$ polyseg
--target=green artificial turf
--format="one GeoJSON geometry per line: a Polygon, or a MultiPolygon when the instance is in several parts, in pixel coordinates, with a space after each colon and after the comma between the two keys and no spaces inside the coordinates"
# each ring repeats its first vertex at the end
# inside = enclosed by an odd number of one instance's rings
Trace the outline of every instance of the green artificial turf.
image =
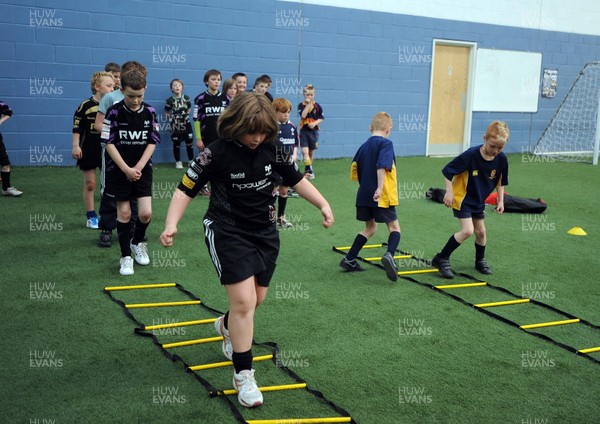
{"type": "MultiPolygon", "coordinates": [[[[367,265],[364,273],[343,274],[338,266],[341,256],[331,248],[350,244],[362,225],[354,219],[355,184],[348,179],[350,160],[316,160],[314,182],[331,203],[336,222],[329,230],[322,229],[320,213],[302,199],[289,199],[287,213],[295,228],[281,233],[282,250],[267,299],[256,315],[255,340],[278,342],[284,362],[311,386],[348,411],[358,423],[561,423],[592,422],[600,413],[600,365],[486,315],[429,288],[401,279],[395,284],[386,279],[384,270],[367,265]]],[[[0,295],[2,322],[1,422],[114,423],[159,422],[234,423],[225,401],[209,398],[204,387],[178,363],[170,362],[149,339],[133,334],[134,323],[102,291],[104,286],[177,282],[215,309],[225,310],[228,302],[205,249],[201,220],[208,202],[205,198],[195,199],[182,221],[173,248],[164,251],[158,243],[168,203],[182,171],[160,164],[154,174],[153,220],[148,230],[151,265],[136,268],[134,277],[120,277],[118,244],[107,250],[96,247],[98,232],[85,228],[81,172],[74,168],[14,168],[13,183],[26,193],[20,198],[0,198],[0,232],[3,262],[0,295]]],[[[487,258],[495,274],[482,277],[473,269],[473,239],[466,242],[452,257],[453,269],[505,288],[520,296],[531,297],[595,324],[600,324],[599,237],[599,168],[584,164],[533,161],[511,154],[508,193],[524,197],[541,197],[550,205],[544,215],[496,214],[489,208],[486,219],[488,238],[487,258]],[[578,225],[589,234],[585,237],[569,236],[566,231],[578,225]]],[[[401,205],[397,208],[402,230],[400,249],[429,260],[459,227],[448,209],[423,198],[428,187],[444,187],[440,170],[448,159],[399,158],[397,163],[401,205]]],[[[256,410],[243,410],[246,420],[330,416],[337,414],[303,390],[265,394],[265,404],[256,410]]],[[[131,310],[140,321],[150,324],[215,317],[200,306],[131,310]]],[[[600,331],[577,324],[536,331],[578,349],[600,346],[600,331]]],[[[530,304],[496,308],[492,311],[522,325],[565,318],[530,304]]],[[[187,300],[176,288],[113,293],[127,303],[187,300]]],[[[223,361],[218,343],[179,348],[176,352],[192,364],[223,361]]],[[[215,336],[211,325],[156,331],[159,341],[167,342],[215,336]]],[[[471,304],[512,298],[487,287],[452,290],[471,304]]],[[[288,384],[294,382],[270,362],[256,364],[259,385],[288,384]]],[[[221,389],[231,387],[231,369],[208,370],[202,376],[221,389]]],[[[420,282],[434,285],[451,283],[434,273],[413,276],[420,282]]],[[[388,232],[382,226],[371,242],[386,242],[388,232]]],[[[360,252],[363,257],[382,255],[382,249],[360,252]]],[[[417,266],[413,260],[401,261],[402,269],[417,266]]],[[[256,347],[255,355],[267,353],[267,349],[256,347]]]]}

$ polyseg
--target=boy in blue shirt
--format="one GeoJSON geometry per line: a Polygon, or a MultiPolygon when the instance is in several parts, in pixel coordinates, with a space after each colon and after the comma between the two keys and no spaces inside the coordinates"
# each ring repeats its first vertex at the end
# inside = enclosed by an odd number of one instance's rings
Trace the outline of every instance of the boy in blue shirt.
{"type": "MultiPolygon", "coordinates": [[[[297,127],[289,120],[292,107],[292,105],[286,98],[275,98],[273,102],[279,124],[279,132],[277,138],[282,145],[278,154],[279,158],[283,161],[291,159],[294,163],[296,160],[298,144],[298,134],[297,127]]],[[[275,173],[274,180],[279,192],[278,203],[277,229],[286,229],[293,228],[293,224],[287,221],[285,216],[288,194],[288,187],[283,184],[283,179],[279,174],[275,173]]]]}
{"type": "Polygon", "coordinates": [[[389,114],[385,112],[378,112],[374,117],[370,126],[371,137],[360,147],[353,160],[351,172],[351,179],[360,183],[356,198],[357,220],[365,222],[365,229],[357,235],[349,251],[340,263],[340,267],[349,272],[364,270],[356,260],[359,252],[369,238],[373,236],[377,229],[377,222],[386,223],[389,233],[387,250],[381,260],[386,272],[387,277],[392,281],[397,281],[398,273],[394,258],[394,254],[399,244],[401,235],[395,207],[399,204],[398,197],[395,160],[395,156],[392,142],[388,138],[392,128],[392,120],[389,114]]]}
{"type": "Polygon", "coordinates": [[[460,220],[460,230],[452,235],[442,250],[432,259],[432,265],[438,269],[444,278],[452,279],[454,275],[451,269],[449,256],[475,232],[475,248],[476,254],[475,267],[480,273],[488,275],[493,273],[485,260],[486,232],[484,223],[485,213],[485,199],[496,189],[498,193],[498,203],[495,211],[501,214],[504,210],[504,186],[508,185],[508,164],[507,157],[502,151],[510,135],[509,129],[506,123],[501,121],[494,121],[488,127],[484,138],[484,145],[470,148],[447,164],[442,171],[445,178],[446,193],[444,197],[444,204],[448,207],[452,207],[454,216],[460,220]]]}

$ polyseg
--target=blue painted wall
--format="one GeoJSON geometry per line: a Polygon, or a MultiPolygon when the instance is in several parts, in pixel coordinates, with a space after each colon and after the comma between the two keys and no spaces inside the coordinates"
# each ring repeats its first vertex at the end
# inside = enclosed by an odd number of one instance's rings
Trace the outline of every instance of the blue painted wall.
{"type": "MultiPolygon", "coordinates": [[[[162,112],[165,99],[170,95],[168,84],[172,78],[182,78],[186,93],[193,97],[204,90],[202,76],[208,68],[220,68],[225,78],[239,71],[245,72],[252,83],[257,76],[267,72],[273,79],[271,94],[288,98],[295,106],[301,99],[301,87],[309,82],[317,87],[316,99],[322,104],[327,120],[322,126],[321,145],[317,158],[350,157],[366,138],[371,117],[376,111],[385,110],[395,119],[393,138],[398,155],[423,155],[425,150],[432,42],[434,38],[477,42],[479,48],[488,48],[543,52],[542,68],[558,69],[558,93],[555,99],[540,99],[538,113],[473,113],[472,144],[478,144],[490,119],[508,120],[512,131],[507,152],[520,152],[534,145],[582,67],[600,57],[600,37],[400,15],[264,0],[255,1],[225,0],[216,5],[212,2],[191,0],[80,2],[72,0],[53,1],[1,0],[0,8],[0,98],[8,103],[16,114],[1,128],[13,165],[74,165],[71,155],[72,114],[81,100],[90,96],[89,77],[110,61],[137,60],[145,64],[149,71],[146,101],[162,112]]],[[[163,144],[154,155],[155,162],[173,161],[169,134],[163,131],[163,144]]],[[[167,129],[164,114],[161,118],[162,129],[167,129]]]]}

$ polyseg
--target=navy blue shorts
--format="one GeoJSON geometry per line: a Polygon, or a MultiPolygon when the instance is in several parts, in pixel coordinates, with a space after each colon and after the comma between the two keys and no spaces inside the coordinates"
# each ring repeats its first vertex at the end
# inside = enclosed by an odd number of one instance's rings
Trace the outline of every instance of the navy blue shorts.
{"type": "Polygon", "coordinates": [[[300,131],[300,145],[302,148],[307,147],[311,150],[315,150],[319,148],[318,147],[319,131],[315,130],[304,130],[304,129],[300,131]]]}
{"type": "Polygon", "coordinates": [[[388,208],[356,206],[356,220],[365,222],[373,220],[378,223],[389,223],[398,220],[396,210],[394,205],[388,208]]]}
{"type": "Polygon", "coordinates": [[[454,217],[461,219],[471,218],[474,219],[483,220],[485,217],[485,211],[483,210],[478,212],[466,211],[461,211],[459,210],[453,209],[452,208],[454,217]]]}

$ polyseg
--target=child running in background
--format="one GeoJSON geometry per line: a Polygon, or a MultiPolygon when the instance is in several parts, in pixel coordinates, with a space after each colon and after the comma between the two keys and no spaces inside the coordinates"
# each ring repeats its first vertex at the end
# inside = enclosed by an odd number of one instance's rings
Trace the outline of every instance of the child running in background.
{"type": "Polygon", "coordinates": [[[475,232],[475,267],[480,273],[488,275],[493,273],[485,258],[485,252],[487,241],[485,223],[485,200],[495,189],[498,193],[496,211],[501,214],[504,210],[504,188],[508,183],[508,161],[506,156],[502,151],[511,133],[506,123],[502,121],[493,121],[488,127],[483,139],[483,145],[470,148],[447,164],[442,171],[445,178],[445,184],[446,192],[443,200],[445,205],[452,208],[454,216],[459,219],[460,230],[451,236],[442,250],[432,259],[432,265],[438,269],[444,278],[452,279],[454,275],[451,269],[449,256],[475,232]]]}
{"type": "Polygon", "coordinates": [[[374,117],[370,126],[371,137],[360,147],[352,162],[351,179],[359,182],[359,187],[356,198],[356,219],[365,222],[365,228],[356,237],[349,251],[339,264],[345,271],[363,271],[356,259],[358,254],[369,238],[375,234],[377,229],[377,223],[386,223],[389,233],[386,253],[382,257],[381,261],[390,280],[397,281],[398,275],[394,255],[401,239],[400,228],[395,206],[399,205],[395,160],[395,155],[392,142],[388,138],[392,128],[392,120],[389,114],[385,112],[378,112],[374,117]]]}

